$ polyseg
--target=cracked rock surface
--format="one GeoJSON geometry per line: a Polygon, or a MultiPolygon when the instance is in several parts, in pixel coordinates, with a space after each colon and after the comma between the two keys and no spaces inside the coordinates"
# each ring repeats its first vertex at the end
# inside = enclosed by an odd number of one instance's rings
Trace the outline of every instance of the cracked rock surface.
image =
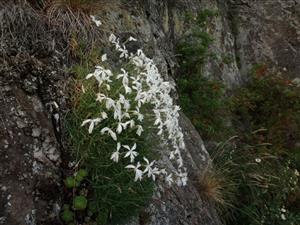
{"type": "MultiPolygon", "coordinates": [[[[62,147],[65,140],[61,134],[64,115],[69,110],[68,101],[68,91],[71,75],[65,72],[68,64],[66,54],[67,44],[63,34],[49,25],[46,20],[29,7],[14,3],[8,4],[0,4],[0,188],[0,224],[15,225],[48,225],[62,224],[59,218],[62,195],[62,168],[64,150],[62,147]]],[[[270,68],[293,77],[299,76],[299,61],[300,45],[299,30],[300,0],[275,0],[269,1],[253,0],[171,0],[128,0],[126,7],[114,8],[100,16],[106,19],[102,26],[104,30],[113,32],[122,39],[132,36],[139,40],[132,46],[128,46],[129,50],[141,48],[155,61],[165,79],[173,82],[177,75],[176,70],[178,65],[175,55],[176,44],[188,30],[184,23],[185,12],[195,13],[205,9],[218,10],[219,16],[209,21],[207,31],[215,40],[209,49],[217,57],[209,59],[202,71],[206,76],[219,79],[229,88],[241,85],[254,63],[266,63],[270,68]],[[224,58],[233,59],[225,64],[224,58]]],[[[210,202],[201,198],[194,180],[210,167],[211,161],[201,138],[189,120],[182,114],[180,123],[185,136],[187,150],[183,155],[189,174],[190,181],[187,187],[181,188],[176,187],[166,188],[155,195],[151,204],[146,210],[149,218],[146,224],[157,225],[161,224],[168,225],[217,225],[221,224],[214,205],[210,202]]],[[[135,218],[131,224],[136,225],[146,223],[140,218],[135,218]]],[[[163,162],[169,166],[173,166],[166,156],[163,162]]]]}
{"type": "Polygon", "coordinates": [[[58,120],[54,121],[53,102],[63,106],[67,95],[64,93],[66,82],[61,56],[55,51],[51,35],[46,30],[43,23],[35,15],[32,10],[15,5],[0,8],[0,28],[1,32],[0,47],[0,121],[1,126],[0,135],[0,224],[18,225],[25,224],[31,225],[40,224],[57,224],[60,204],[61,182],[61,172],[60,168],[61,158],[61,146],[58,137],[58,120]]]}
{"type": "Polygon", "coordinates": [[[2,224],[20,224],[24,223],[24,219],[27,224],[34,224],[35,217],[46,218],[57,216],[51,213],[52,209],[57,203],[56,194],[59,190],[59,173],[58,168],[60,161],[60,157],[56,140],[53,131],[53,127],[44,109],[40,100],[35,96],[29,96],[21,89],[15,86],[3,84],[0,80],[1,93],[1,97],[0,101],[1,105],[0,112],[1,117],[0,148],[0,158],[1,162],[0,166],[1,192],[1,216],[2,224]]]}

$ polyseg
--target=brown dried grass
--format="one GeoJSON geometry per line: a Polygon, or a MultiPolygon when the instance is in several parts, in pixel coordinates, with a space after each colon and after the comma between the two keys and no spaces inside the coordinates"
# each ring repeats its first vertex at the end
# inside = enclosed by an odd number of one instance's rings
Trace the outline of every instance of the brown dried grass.
{"type": "Polygon", "coordinates": [[[61,30],[64,34],[66,39],[68,39],[70,44],[70,49],[73,51],[75,42],[79,45],[83,43],[80,47],[87,51],[100,44],[103,39],[105,32],[104,25],[100,28],[95,25],[90,16],[92,15],[96,15],[96,18],[100,20],[103,24],[108,24],[106,14],[111,11],[116,9],[120,6],[118,1],[101,0],[48,0],[44,5],[43,11],[44,11],[47,17],[50,24],[56,27],[61,30]]]}
{"type": "Polygon", "coordinates": [[[203,176],[198,178],[197,184],[196,186],[200,195],[204,199],[212,200],[214,202],[223,205],[225,204],[225,202],[222,191],[223,191],[223,185],[226,181],[224,179],[219,177],[211,171],[207,171],[203,176]]]}

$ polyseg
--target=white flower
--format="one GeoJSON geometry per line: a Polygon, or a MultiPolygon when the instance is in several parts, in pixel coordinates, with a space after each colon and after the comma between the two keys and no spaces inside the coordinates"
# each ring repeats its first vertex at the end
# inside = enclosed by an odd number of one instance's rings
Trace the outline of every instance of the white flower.
{"type": "Polygon", "coordinates": [[[153,165],[155,161],[153,161],[150,163],[148,159],[144,157],[143,158],[146,163],[145,170],[143,172],[145,173],[150,171],[151,170],[153,169],[151,168],[153,165]]]}
{"type": "Polygon", "coordinates": [[[174,181],[172,177],[172,174],[168,174],[170,175],[166,176],[165,180],[168,185],[171,186],[174,181]]]}
{"type": "Polygon", "coordinates": [[[130,108],[130,104],[129,100],[128,100],[123,96],[125,95],[119,94],[119,102],[123,104],[125,110],[128,111],[130,108]]]}
{"type": "Polygon", "coordinates": [[[176,161],[178,165],[178,168],[181,168],[183,165],[183,160],[180,154],[178,154],[178,157],[176,161]]]}
{"type": "Polygon", "coordinates": [[[92,20],[96,25],[98,27],[103,24],[101,22],[101,21],[96,19],[95,16],[92,15],[90,16],[92,20]]]}
{"type": "Polygon", "coordinates": [[[83,84],[81,87],[83,93],[85,93],[86,92],[83,84]]]}
{"type": "Polygon", "coordinates": [[[102,63],[103,62],[107,60],[107,54],[103,54],[101,58],[102,63]]]}
{"type": "Polygon", "coordinates": [[[144,157],[145,158],[143,158],[146,163],[145,168],[143,172],[143,173],[147,173],[148,178],[152,177],[152,178],[154,182],[156,177],[155,176],[159,174],[159,171],[157,167],[153,168],[152,168],[155,162],[156,161],[152,161],[150,164],[148,159],[144,157]]]}
{"type": "Polygon", "coordinates": [[[125,155],[124,158],[130,157],[130,161],[131,163],[134,162],[135,157],[138,155],[138,152],[134,151],[136,148],[136,143],[134,143],[134,144],[131,148],[127,145],[124,145],[122,146],[128,150],[125,155]]]}
{"type": "Polygon", "coordinates": [[[162,135],[163,131],[162,127],[160,130],[159,128],[159,132],[158,130],[157,135],[162,135]]]}
{"type": "Polygon", "coordinates": [[[286,216],[283,214],[281,214],[281,218],[282,220],[286,220],[286,216]]]}
{"type": "Polygon", "coordinates": [[[130,120],[124,123],[122,123],[124,129],[127,129],[127,126],[130,126],[128,127],[133,128],[135,125],[135,121],[134,120],[130,120]]]}
{"type": "Polygon", "coordinates": [[[137,125],[138,128],[137,129],[136,134],[139,136],[141,136],[142,132],[144,131],[142,126],[141,125],[137,125]]]}
{"type": "Polygon", "coordinates": [[[117,79],[123,78],[122,79],[123,86],[128,86],[129,81],[128,76],[128,72],[122,68],[121,69],[122,73],[120,73],[117,77],[117,79]]]}
{"type": "Polygon", "coordinates": [[[162,124],[162,121],[159,114],[159,117],[157,117],[154,123],[154,125],[158,125],[162,124]]]}
{"type": "Polygon", "coordinates": [[[260,164],[261,160],[260,158],[256,158],[255,160],[258,164],[259,162],[260,164]]]}
{"type": "Polygon", "coordinates": [[[136,166],[132,165],[129,165],[124,168],[130,169],[134,169],[135,173],[135,177],[134,181],[142,180],[142,176],[143,174],[142,170],[139,169],[141,165],[139,161],[136,166]]]}
{"type": "Polygon", "coordinates": [[[86,78],[87,79],[91,79],[89,78],[93,77],[98,81],[99,87],[101,86],[103,82],[107,81],[108,82],[113,82],[110,79],[113,75],[111,71],[100,66],[96,66],[96,68],[94,72],[87,75],[86,78]]]}
{"type": "Polygon", "coordinates": [[[88,131],[90,135],[91,134],[93,130],[95,125],[96,125],[103,120],[101,118],[97,118],[95,119],[90,119],[84,120],[82,124],[81,125],[81,126],[85,126],[87,123],[91,123],[90,124],[88,131]]]}
{"type": "Polygon", "coordinates": [[[118,123],[118,125],[116,131],[119,135],[122,131],[123,130],[122,123],[118,123]]]}
{"type": "Polygon", "coordinates": [[[130,78],[132,79],[132,89],[136,90],[137,91],[137,95],[141,90],[142,92],[142,86],[143,88],[142,84],[143,80],[142,81],[138,75],[136,78],[131,76],[130,78]]]}
{"type": "Polygon", "coordinates": [[[125,118],[130,119],[131,118],[128,112],[126,112],[122,114],[122,119],[125,118]]]}
{"type": "Polygon", "coordinates": [[[175,159],[175,156],[174,151],[171,151],[169,155],[169,159],[171,160],[175,159]]]}
{"type": "Polygon", "coordinates": [[[140,113],[140,108],[138,107],[135,108],[137,109],[133,111],[133,114],[137,116],[137,120],[140,120],[138,121],[142,122],[144,118],[143,114],[140,113]]]}
{"type": "Polygon", "coordinates": [[[94,77],[98,77],[100,76],[96,76],[95,73],[91,73],[87,75],[86,78],[87,79],[89,79],[94,76],[94,77]]]}
{"type": "Polygon", "coordinates": [[[143,60],[138,57],[134,57],[133,56],[132,61],[135,65],[136,66],[139,68],[143,68],[144,67],[144,63],[143,60]]]}
{"type": "Polygon", "coordinates": [[[178,186],[186,186],[187,182],[187,174],[186,172],[182,172],[180,171],[178,175],[177,173],[177,181],[176,181],[178,186]]]}
{"type": "Polygon", "coordinates": [[[102,113],[101,111],[101,115],[102,119],[107,119],[108,118],[107,113],[103,111],[102,113]]]}
{"type": "Polygon", "coordinates": [[[122,82],[124,89],[125,87],[125,92],[126,94],[130,94],[132,91],[132,90],[129,86],[128,72],[126,71],[122,68],[121,67],[121,71],[124,72],[120,74],[117,76],[117,80],[118,79],[122,78],[122,82]]]}
{"type": "Polygon", "coordinates": [[[111,108],[115,107],[115,101],[114,100],[110,98],[106,98],[106,107],[107,109],[111,109],[111,108]]]}
{"type": "MultiPolygon", "coordinates": [[[[113,34],[110,34],[109,40],[120,54],[120,61],[124,62],[127,68],[128,62],[133,68],[129,74],[125,69],[121,68],[121,73],[116,76],[109,70],[100,65],[97,66],[94,72],[87,75],[85,79],[95,78],[98,83],[100,92],[97,95],[96,101],[102,104],[105,104],[106,112],[102,112],[99,121],[90,119],[83,121],[83,125],[89,123],[89,132],[93,131],[95,125],[102,120],[110,118],[110,124],[114,126],[115,132],[110,128],[106,127],[101,129],[101,134],[109,134],[113,140],[117,141],[117,135],[130,129],[136,129],[136,138],[142,135],[144,116],[153,116],[154,120],[154,126],[157,130],[160,139],[171,148],[169,156],[175,166],[171,168],[158,168],[154,166],[154,161],[150,163],[147,158],[143,158],[146,163],[144,171],[140,170],[141,164],[138,162],[137,166],[129,165],[125,168],[134,169],[136,174],[135,181],[142,179],[143,173],[155,180],[156,175],[163,175],[170,186],[174,181],[181,186],[187,184],[187,175],[186,170],[183,166],[183,160],[180,151],[185,149],[184,138],[182,131],[179,125],[179,115],[180,107],[175,105],[171,95],[174,85],[164,81],[152,59],[148,58],[140,48],[135,54],[129,53],[124,44],[113,34]],[[121,79],[122,83],[121,87],[114,86],[120,84],[115,81],[121,79]],[[139,111],[149,109],[144,115],[139,111]],[[137,107],[132,111],[131,107],[137,107]],[[136,125],[138,120],[140,124],[136,125]],[[119,94],[119,99],[116,95],[119,94]]],[[[126,150],[124,158],[129,158],[132,164],[138,154],[135,143],[131,148],[129,145],[122,145],[126,150]]],[[[121,144],[118,142],[116,151],[112,151],[111,159],[115,162],[119,162],[121,144]]],[[[101,58],[102,63],[107,60],[107,56],[105,53],[101,58]]],[[[137,41],[132,36],[126,41],[137,41]]],[[[254,159],[257,163],[261,163],[261,159],[254,159]]],[[[94,22],[95,17],[91,17],[94,22]]]]}
{"type": "Polygon", "coordinates": [[[113,34],[112,33],[109,37],[109,41],[113,43],[115,43],[117,39],[115,35],[113,34]]]}
{"type": "Polygon", "coordinates": [[[124,84],[125,93],[128,94],[132,93],[132,90],[129,86],[125,85],[124,84]]]}
{"type": "Polygon", "coordinates": [[[121,147],[121,143],[119,141],[117,144],[117,151],[119,151],[121,147]]]}
{"type": "Polygon", "coordinates": [[[127,122],[122,122],[121,124],[124,130],[126,130],[128,125],[129,125],[129,124],[128,120],[127,122]]]}
{"type": "Polygon", "coordinates": [[[110,159],[117,163],[119,160],[119,151],[121,147],[121,145],[119,141],[117,144],[117,149],[114,153],[113,151],[113,154],[112,154],[110,159]]]}
{"type": "Polygon", "coordinates": [[[129,41],[137,41],[137,39],[136,39],[131,36],[130,36],[128,40],[129,41]]]}
{"type": "Polygon", "coordinates": [[[128,58],[128,51],[124,45],[122,47],[118,46],[120,47],[117,49],[120,53],[121,51],[120,58],[124,58],[122,57],[127,58],[128,58]]]}
{"type": "Polygon", "coordinates": [[[114,153],[112,154],[110,159],[115,162],[118,162],[119,160],[119,151],[114,151],[116,152],[112,152],[114,153]]]}
{"type": "Polygon", "coordinates": [[[127,71],[125,69],[121,68],[122,73],[117,76],[117,79],[122,78],[124,79],[124,77],[128,79],[128,75],[129,76],[127,71]]]}
{"type": "Polygon", "coordinates": [[[133,128],[135,125],[135,121],[134,120],[130,120],[129,122],[130,126],[130,128],[133,128]]]}
{"type": "Polygon", "coordinates": [[[111,137],[113,140],[117,141],[117,137],[115,132],[113,132],[110,128],[106,127],[101,130],[101,134],[103,134],[108,133],[111,137]]]}
{"type": "Polygon", "coordinates": [[[100,103],[107,98],[104,94],[100,93],[97,93],[96,96],[97,96],[96,101],[99,101],[100,103]]]}
{"type": "Polygon", "coordinates": [[[299,173],[297,169],[295,169],[294,174],[297,176],[299,176],[299,173]]]}

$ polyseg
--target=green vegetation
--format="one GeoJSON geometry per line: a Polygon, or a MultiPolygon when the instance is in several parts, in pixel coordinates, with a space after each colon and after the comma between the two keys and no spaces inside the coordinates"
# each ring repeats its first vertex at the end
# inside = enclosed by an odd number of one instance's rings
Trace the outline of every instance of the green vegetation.
{"type": "MultiPolygon", "coordinates": [[[[82,123],[85,119],[94,117],[105,109],[102,104],[95,102],[99,88],[96,82],[85,79],[86,75],[92,71],[94,65],[100,62],[101,55],[99,50],[94,50],[87,54],[80,50],[80,46],[75,52],[81,62],[72,69],[75,74],[73,100],[72,98],[73,109],[67,116],[67,127],[73,151],[72,155],[75,161],[79,163],[79,168],[86,168],[78,171],[74,177],[65,179],[65,184],[67,188],[74,188],[79,195],[74,197],[72,201],[73,209],[78,210],[84,210],[87,217],[99,224],[126,222],[131,216],[136,215],[139,211],[151,198],[154,186],[152,180],[145,178],[141,181],[137,182],[134,181],[134,173],[130,170],[124,168],[128,165],[128,160],[121,157],[118,163],[111,161],[111,154],[116,148],[116,143],[108,136],[102,135],[98,127],[95,127],[93,132],[90,134],[86,128],[81,127],[82,123]],[[80,185],[84,179],[85,187],[82,189],[80,185]],[[87,194],[84,196],[79,196],[82,192],[87,194]]],[[[123,143],[137,143],[139,155],[136,160],[143,161],[142,156],[152,159],[153,157],[152,148],[156,142],[149,143],[151,132],[144,125],[144,131],[138,139],[135,131],[125,132],[118,135],[118,142],[123,143]]],[[[121,83],[112,84],[110,93],[114,93],[119,96],[121,83]]],[[[109,126],[115,122],[108,119],[103,122],[103,126],[109,126]]],[[[83,214],[82,213],[76,217],[79,221],[83,214]]],[[[128,72],[130,68],[124,67],[128,72]]],[[[146,118],[143,122],[147,123],[146,118]]]]}
{"type": "MultiPolygon", "coordinates": [[[[236,115],[237,121],[242,121],[246,125],[246,129],[254,129],[267,128],[266,141],[271,143],[277,147],[276,154],[281,156],[294,155],[289,158],[299,158],[299,152],[297,152],[297,143],[300,137],[300,97],[300,89],[288,79],[279,76],[266,74],[266,70],[264,66],[259,66],[254,69],[254,74],[251,81],[247,85],[247,87],[237,90],[232,100],[233,113],[236,115]]],[[[299,164],[296,168],[300,169],[299,164]]]]}
{"type": "Polygon", "coordinates": [[[82,210],[86,209],[87,205],[87,199],[83,196],[75,196],[73,200],[73,206],[74,210],[82,210]]]}
{"type": "Polygon", "coordinates": [[[234,57],[231,55],[223,55],[222,58],[223,63],[227,64],[228,65],[234,62],[234,57]]]}
{"type": "Polygon", "coordinates": [[[42,0],[28,0],[29,3],[33,6],[39,9],[45,9],[49,8],[51,10],[49,11],[60,9],[58,10],[62,10],[69,11],[67,10],[77,11],[81,11],[85,13],[89,13],[96,10],[101,9],[101,4],[103,7],[103,0],[46,0],[48,1],[42,0]],[[98,6],[100,6],[96,9],[92,7],[98,6]]]}
{"type": "Polygon", "coordinates": [[[87,175],[87,174],[86,170],[82,169],[80,169],[76,174],[75,176],[71,176],[66,178],[64,181],[66,187],[70,189],[70,188],[74,188],[80,186],[80,184],[87,175]]]}
{"type": "Polygon", "coordinates": [[[61,216],[62,220],[66,223],[69,223],[73,221],[74,219],[74,213],[70,210],[68,205],[65,205],[61,216]]]}
{"type": "MultiPolygon", "coordinates": [[[[220,142],[217,146],[210,149],[215,168],[199,179],[198,184],[200,194],[214,201],[220,210],[221,216],[226,224],[264,225],[284,225],[299,224],[300,220],[300,185],[299,180],[300,160],[300,151],[299,147],[300,133],[300,88],[293,84],[291,80],[278,76],[268,74],[266,67],[262,65],[258,65],[253,69],[250,81],[243,87],[234,90],[231,97],[226,97],[224,87],[218,82],[205,78],[202,73],[203,65],[210,56],[209,47],[213,40],[205,31],[205,25],[211,14],[204,12],[194,20],[195,24],[192,33],[183,41],[178,46],[180,68],[177,82],[181,107],[205,140],[220,142]],[[231,128],[225,127],[226,121],[231,121],[231,128]]],[[[231,59],[223,56],[223,63],[230,63],[231,59]]]]}
{"type": "Polygon", "coordinates": [[[194,17],[188,14],[188,22],[192,24],[192,29],[185,39],[179,43],[177,47],[178,59],[180,64],[179,75],[177,81],[180,105],[185,113],[191,120],[205,140],[213,136],[220,136],[223,134],[219,132],[224,126],[225,122],[223,119],[225,111],[225,103],[222,99],[224,92],[221,82],[210,80],[203,76],[203,67],[208,58],[213,55],[209,51],[209,46],[213,41],[212,37],[205,31],[207,20],[212,17],[216,16],[216,13],[208,10],[206,10],[194,17]]]}
{"type": "MultiPolygon", "coordinates": [[[[295,86],[288,80],[281,77],[265,75],[261,76],[261,68],[258,68],[251,81],[244,87],[234,91],[234,95],[230,98],[230,107],[235,133],[238,135],[227,141],[221,141],[217,147],[211,150],[211,154],[215,167],[209,178],[204,181],[200,181],[199,187],[205,184],[214,182],[214,186],[206,186],[205,192],[219,205],[222,216],[227,224],[232,225],[236,224],[255,225],[264,224],[268,225],[277,224],[298,224],[300,220],[299,207],[299,195],[300,191],[299,174],[299,124],[300,88],[295,86]]],[[[211,140],[221,140],[215,136],[211,136],[211,140]]],[[[219,116],[215,114],[211,116],[219,116]]]]}
{"type": "Polygon", "coordinates": [[[238,200],[234,205],[236,210],[232,210],[233,218],[227,220],[228,224],[240,224],[241,220],[245,224],[265,224],[269,225],[274,224],[298,224],[300,221],[299,204],[298,205],[300,191],[299,180],[299,148],[298,144],[299,139],[300,119],[300,88],[293,84],[290,80],[279,76],[267,74],[266,68],[262,65],[255,68],[250,82],[244,87],[237,89],[231,99],[231,109],[234,120],[233,122],[238,138],[222,146],[222,148],[215,150],[213,154],[215,166],[227,171],[230,177],[234,177],[234,182],[237,186],[236,192],[236,196],[238,200]]]}
{"type": "Polygon", "coordinates": [[[85,210],[87,206],[88,201],[84,195],[87,195],[88,191],[87,187],[86,186],[86,179],[88,175],[86,170],[84,169],[80,169],[79,171],[75,172],[73,176],[66,177],[64,181],[65,186],[67,190],[66,191],[66,197],[65,201],[69,203],[72,203],[72,207],[71,209],[69,204],[65,204],[62,211],[61,215],[61,219],[67,224],[74,221],[75,219],[76,211],[81,210],[85,210]]]}
{"type": "Polygon", "coordinates": [[[252,225],[265,224],[269,225],[276,224],[298,224],[300,218],[297,210],[289,200],[295,197],[299,190],[297,174],[288,159],[283,159],[275,155],[273,147],[270,143],[261,142],[266,130],[262,129],[257,131],[244,133],[225,143],[221,143],[218,147],[211,152],[213,159],[216,171],[222,171],[223,185],[222,191],[226,193],[230,192],[231,195],[223,196],[226,205],[219,205],[222,219],[223,217],[226,224],[239,224],[252,225]]]}

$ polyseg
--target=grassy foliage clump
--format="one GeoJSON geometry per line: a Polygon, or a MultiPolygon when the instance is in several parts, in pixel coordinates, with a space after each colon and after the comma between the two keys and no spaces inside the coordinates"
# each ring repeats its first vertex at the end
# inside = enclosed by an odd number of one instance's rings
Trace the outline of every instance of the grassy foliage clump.
{"type": "Polygon", "coordinates": [[[232,104],[233,112],[237,121],[235,122],[242,121],[246,125],[245,129],[251,129],[253,130],[263,128],[267,129],[266,141],[272,143],[272,145],[276,146],[276,154],[285,155],[294,155],[290,157],[294,163],[298,164],[297,168],[300,169],[299,145],[300,133],[300,88],[295,85],[291,80],[275,75],[269,75],[264,72],[264,66],[258,66],[255,70],[250,82],[247,86],[236,91],[235,95],[232,99],[232,104]]]}
{"type": "Polygon", "coordinates": [[[220,144],[215,150],[211,152],[213,158],[215,169],[222,172],[224,181],[223,186],[223,195],[230,191],[231,195],[224,196],[227,205],[221,205],[221,214],[226,224],[245,224],[250,225],[267,224],[265,225],[280,224],[284,225],[291,224],[298,224],[300,218],[298,210],[294,203],[290,201],[291,197],[296,195],[299,190],[299,179],[295,169],[288,159],[284,159],[274,154],[273,146],[268,143],[262,142],[262,138],[267,130],[260,130],[253,132],[244,133],[225,143],[220,144]]]}
{"type": "MultiPolygon", "coordinates": [[[[123,221],[138,213],[138,212],[151,198],[154,186],[150,179],[144,179],[139,182],[134,182],[134,173],[130,170],[124,169],[128,164],[128,160],[121,159],[117,164],[111,160],[111,154],[116,148],[116,143],[108,136],[101,135],[100,128],[95,127],[93,132],[89,133],[87,129],[81,127],[83,121],[94,116],[98,116],[99,112],[103,111],[103,105],[95,102],[96,96],[98,92],[98,84],[85,79],[86,75],[93,70],[91,66],[96,62],[100,60],[98,51],[94,51],[82,58],[82,62],[73,68],[76,76],[74,81],[73,108],[67,117],[67,125],[73,152],[73,157],[80,167],[86,168],[88,175],[87,180],[89,189],[88,200],[88,214],[99,224],[113,223],[123,221]]],[[[135,142],[137,143],[139,155],[138,160],[142,161],[141,156],[147,156],[150,160],[153,156],[152,149],[154,142],[149,147],[149,136],[151,131],[144,130],[143,134],[137,139],[135,131],[123,133],[118,136],[118,141],[122,143],[135,142]]],[[[116,83],[111,87],[111,91],[117,95],[121,94],[120,85],[116,83]]],[[[115,121],[106,120],[104,126],[109,125],[115,121]]]]}
{"type": "Polygon", "coordinates": [[[203,175],[197,178],[194,184],[196,186],[199,193],[202,198],[211,202],[214,202],[217,207],[218,205],[217,209],[220,210],[225,207],[229,207],[232,206],[233,196],[234,198],[234,193],[232,192],[234,189],[234,185],[230,187],[228,183],[228,177],[226,177],[224,171],[220,170],[218,170],[220,169],[216,167],[214,168],[210,168],[203,172],[203,175]]]}
{"type": "Polygon", "coordinates": [[[188,20],[192,25],[191,33],[187,35],[184,40],[179,43],[177,47],[178,58],[180,66],[177,82],[180,104],[185,114],[189,117],[193,124],[204,138],[208,139],[212,136],[217,136],[222,135],[218,132],[223,128],[224,124],[223,116],[225,104],[221,97],[224,95],[223,85],[219,82],[207,78],[203,76],[203,67],[206,61],[212,55],[209,51],[209,45],[213,42],[213,38],[205,31],[206,25],[209,18],[216,16],[216,13],[208,10],[204,10],[195,17],[189,15],[188,20]]]}
{"type": "Polygon", "coordinates": [[[268,75],[265,66],[256,66],[250,80],[244,87],[234,90],[231,97],[226,97],[222,85],[217,82],[205,78],[202,73],[203,65],[210,56],[209,47],[213,40],[205,31],[205,26],[207,19],[214,15],[206,11],[195,18],[191,18],[196,22],[190,35],[182,42],[178,46],[180,69],[180,75],[177,81],[180,105],[204,139],[221,142],[216,147],[210,150],[215,167],[199,178],[197,183],[200,194],[204,197],[214,201],[220,210],[224,223],[232,225],[236,224],[253,225],[272,225],[276,224],[283,225],[300,224],[300,190],[299,186],[300,154],[300,88],[291,81],[280,76],[268,75]],[[232,120],[232,126],[230,130],[224,125],[227,120],[232,120]],[[236,136],[228,138],[234,132],[236,136]]]}
{"type": "Polygon", "coordinates": [[[210,80],[198,74],[198,77],[191,79],[179,78],[177,84],[180,90],[179,91],[180,95],[179,97],[181,106],[186,115],[189,117],[193,124],[202,136],[202,137],[206,139],[211,139],[211,137],[218,137],[223,135],[221,131],[224,127],[225,122],[223,117],[225,113],[225,105],[222,99],[224,94],[224,90],[219,82],[210,80]]]}
{"type": "Polygon", "coordinates": [[[254,71],[250,81],[244,87],[237,89],[231,99],[231,108],[234,127],[238,136],[235,140],[220,146],[212,152],[215,166],[224,171],[224,177],[229,176],[228,183],[235,184],[235,198],[239,201],[233,201],[235,206],[227,211],[227,214],[230,210],[233,217],[227,219],[227,224],[241,224],[240,221],[248,225],[264,224],[268,225],[277,224],[287,225],[288,224],[299,224],[300,220],[299,206],[299,199],[300,187],[299,178],[300,162],[299,157],[300,151],[299,147],[300,111],[300,88],[295,85],[291,80],[279,76],[267,74],[263,66],[258,66],[254,71]]]}
{"type": "Polygon", "coordinates": [[[201,11],[197,16],[193,17],[193,15],[187,15],[186,19],[188,24],[192,27],[190,31],[184,38],[181,42],[178,43],[177,48],[177,52],[179,56],[180,68],[186,72],[194,73],[195,72],[201,72],[203,66],[209,56],[210,56],[209,49],[210,44],[213,42],[213,38],[211,36],[206,30],[206,24],[208,20],[216,15],[216,13],[208,10],[201,11]]]}
{"type": "Polygon", "coordinates": [[[104,11],[108,9],[110,9],[116,6],[115,2],[113,2],[105,0],[51,0],[46,2],[45,1],[44,8],[48,14],[53,16],[60,13],[67,13],[69,17],[73,16],[75,20],[81,13],[81,15],[85,15],[88,17],[93,14],[99,12],[104,11]]]}
{"type": "MultiPolygon", "coordinates": [[[[112,223],[124,221],[137,213],[140,208],[146,204],[151,197],[156,180],[164,181],[169,185],[185,186],[187,182],[187,173],[183,163],[180,150],[184,149],[184,137],[179,125],[179,107],[173,103],[170,93],[173,87],[169,82],[164,81],[153,61],[145,55],[141,49],[129,54],[125,44],[137,40],[130,36],[125,42],[121,43],[119,38],[111,34],[108,40],[113,46],[109,56],[92,51],[88,56],[84,48],[76,53],[82,62],[73,68],[75,75],[72,109],[68,116],[68,132],[70,136],[74,156],[77,167],[84,167],[87,171],[89,185],[87,189],[91,193],[86,195],[92,205],[92,217],[101,224],[112,223]],[[155,160],[159,155],[156,149],[159,144],[166,147],[161,155],[167,155],[172,163],[172,167],[164,165],[162,161],[155,160]],[[96,65],[95,70],[91,71],[90,65],[96,65]]],[[[76,205],[73,199],[73,208],[82,210],[87,205],[85,200],[76,205]]],[[[66,181],[66,185],[72,185],[72,181],[66,181]]]]}
{"type": "Polygon", "coordinates": [[[105,23],[107,19],[103,15],[107,12],[119,9],[120,6],[118,2],[119,1],[100,0],[36,0],[31,0],[30,3],[38,12],[43,14],[52,30],[59,30],[62,34],[64,39],[67,40],[68,48],[64,49],[64,53],[71,54],[70,50],[77,44],[76,39],[84,42],[86,50],[87,51],[102,42],[104,34],[103,30],[99,29],[94,23],[90,15],[97,15],[97,19],[100,19],[101,23],[105,23]]]}

